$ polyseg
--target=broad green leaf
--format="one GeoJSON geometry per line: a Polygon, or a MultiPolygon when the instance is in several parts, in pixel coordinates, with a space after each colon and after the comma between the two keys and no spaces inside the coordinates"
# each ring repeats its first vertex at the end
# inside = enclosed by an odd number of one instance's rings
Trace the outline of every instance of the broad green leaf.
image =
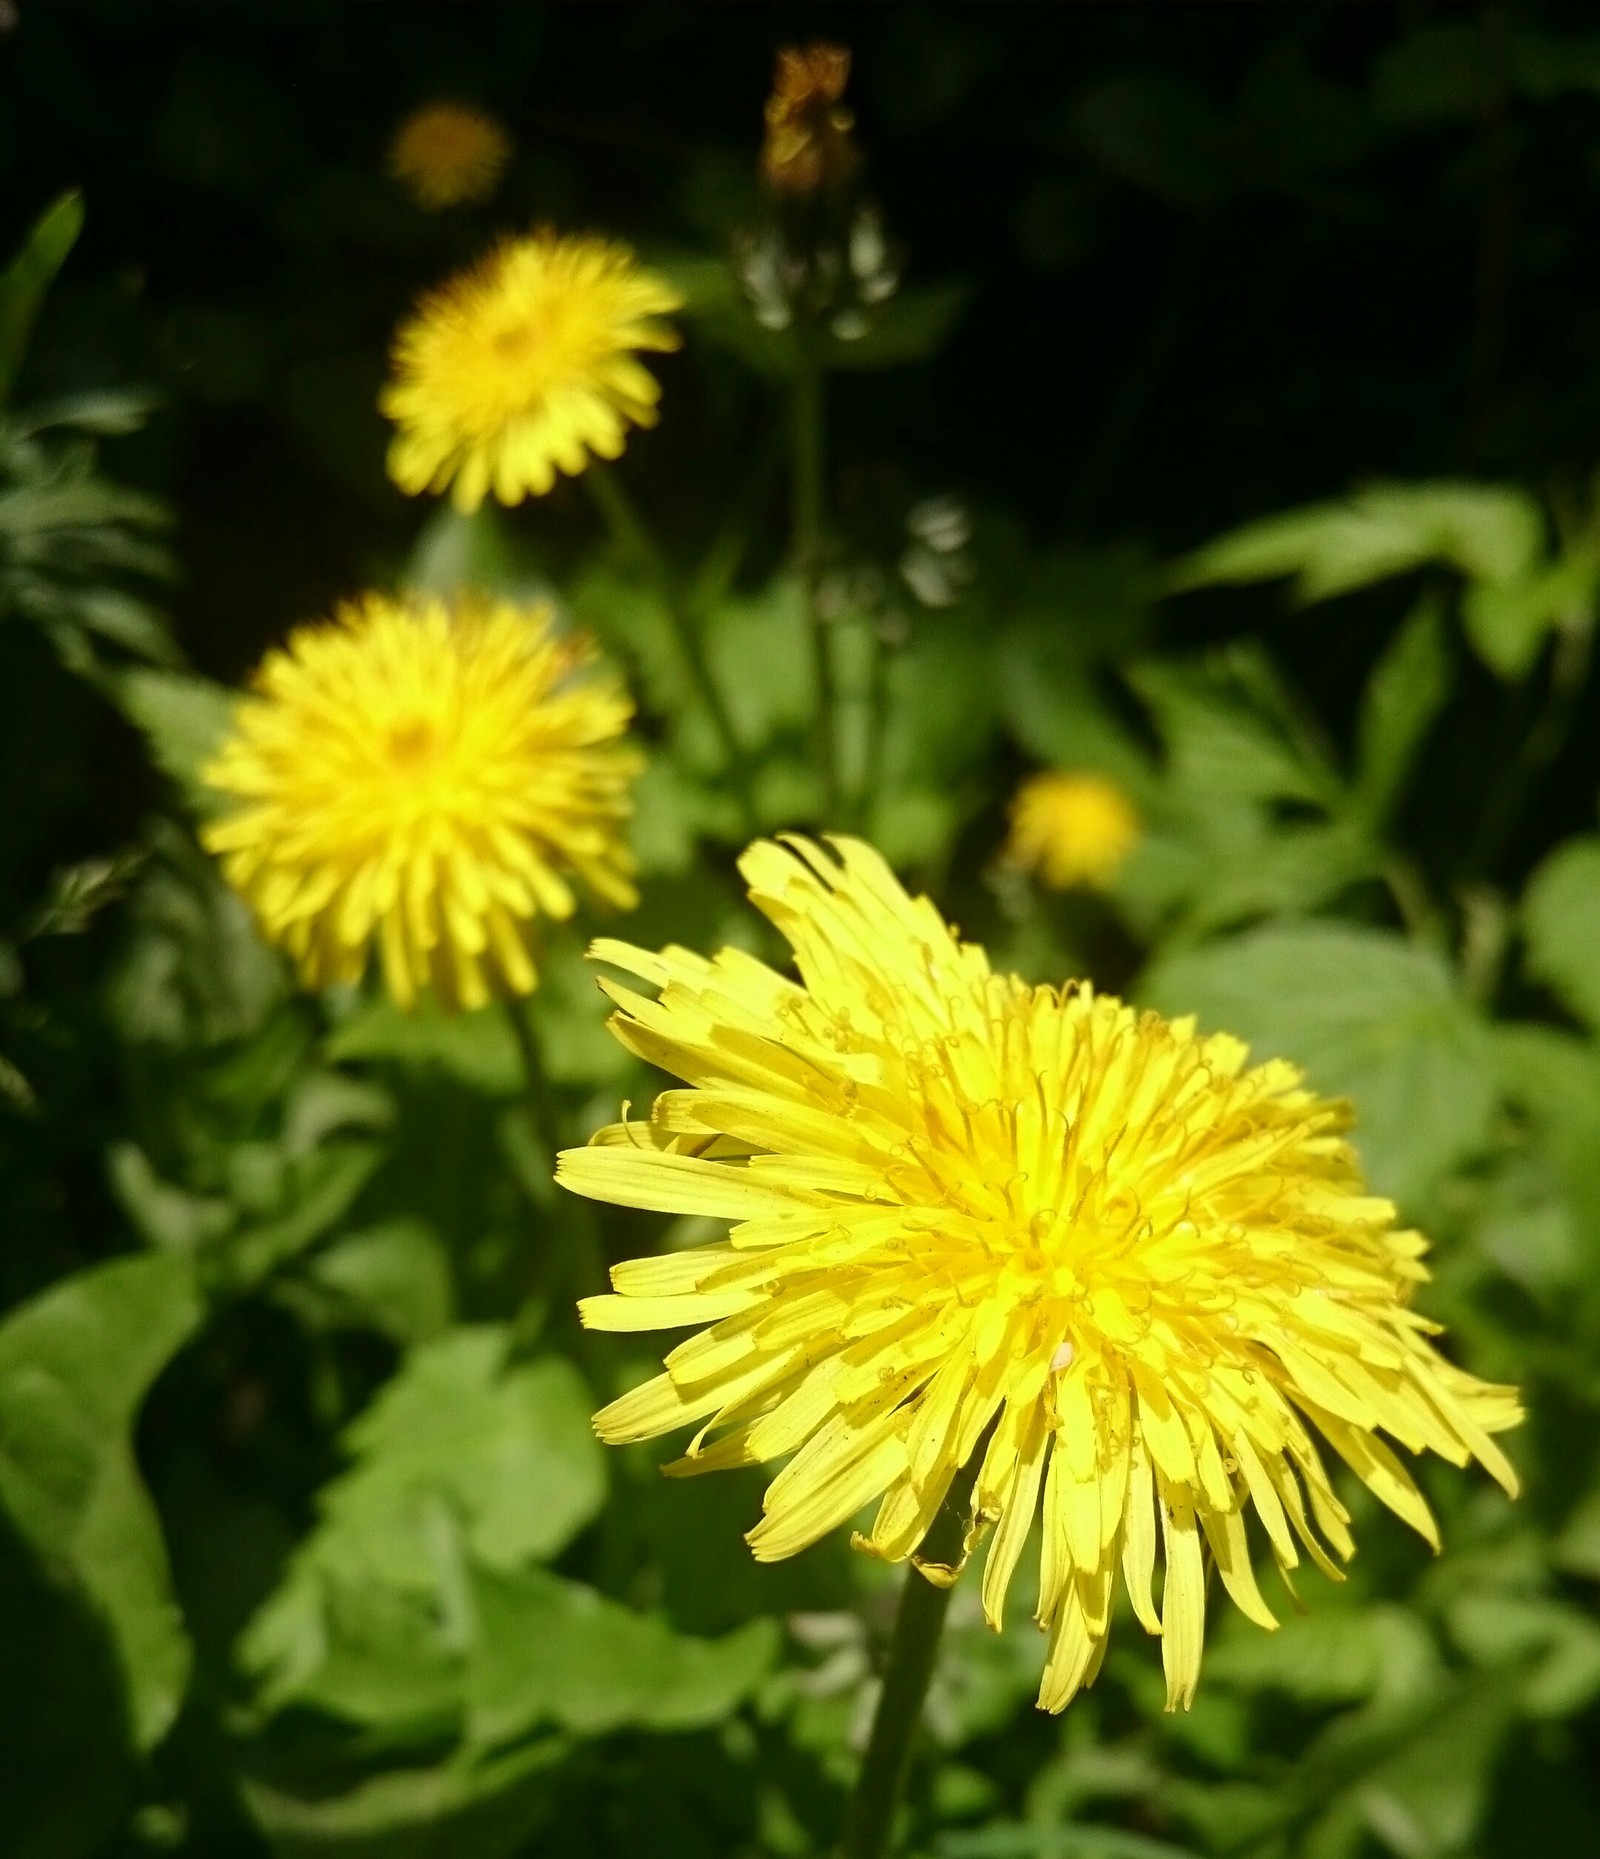
{"type": "Polygon", "coordinates": [[[294,1702],[398,1733],[432,1722],[447,1727],[460,1708],[461,1664],[473,1637],[469,1570],[513,1571],[556,1552],[598,1512],[606,1491],[602,1450],[589,1428],[590,1392],[572,1365],[559,1357],[512,1365],[504,1328],[458,1328],[419,1348],[344,1437],[355,1463],[320,1494],[320,1522],[294,1557],[284,1582],[249,1626],[239,1648],[267,1712],[294,1702]]]}
{"type": "Polygon", "coordinates": [[[1301,801],[1324,806],[1339,799],[1339,783],[1321,749],[1287,727],[1290,700],[1261,654],[1245,649],[1224,652],[1196,663],[1146,663],[1135,670],[1131,681],[1153,713],[1167,749],[1170,778],[1191,807],[1202,809],[1213,800],[1301,801]]]}
{"type": "MultiPolygon", "coordinates": [[[[1493,1054],[1500,1090],[1509,1103],[1531,1120],[1539,1145],[1539,1160],[1547,1154],[1559,1172],[1564,1204],[1555,1211],[1583,1261],[1600,1260],[1600,1051],[1586,1039],[1545,1026],[1501,1022],[1493,1028],[1493,1054]]],[[[1545,1238],[1554,1243],[1547,1214],[1545,1238]]]]}
{"type": "Polygon", "coordinates": [[[216,1269],[223,1283],[235,1293],[254,1288],[333,1229],[347,1213],[383,1159],[383,1149],[375,1143],[339,1139],[300,1157],[270,1156],[274,1209],[268,1218],[242,1220],[217,1249],[216,1269]]]}
{"type": "Polygon", "coordinates": [[[1381,822],[1394,810],[1431,728],[1450,695],[1451,669],[1442,615],[1436,602],[1424,599],[1401,626],[1370,675],[1361,703],[1356,732],[1356,783],[1358,795],[1371,816],[1381,822]]]}
{"type": "Polygon", "coordinates": [[[936,1859],[1197,1859],[1192,1849],[1121,1828],[1084,1823],[1070,1826],[997,1823],[983,1828],[942,1834],[933,1850],[936,1859]]]}
{"type": "Polygon", "coordinates": [[[492,1006],[472,1012],[449,1014],[430,1001],[420,1002],[414,1011],[405,1012],[383,995],[362,1002],[333,1028],[326,1043],[326,1055],[335,1062],[386,1060],[410,1067],[435,1070],[485,1096],[512,1097],[526,1089],[519,1047],[502,1006],[492,1006]]]}
{"type": "Polygon", "coordinates": [[[513,1573],[478,1572],[473,1587],[477,1630],[467,1670],[467,1739],[478,1747],[494,1747],[522,1738],[536,1728],[553,1725],[583,1736],[600,1736],[624,1727],[676,1731],[722,1720],[765,1674],[777,1651],[776,1623],[758,1619],[714,1642],[678,1635],[661,1617],[638,1614],[583,1585],[535,1568],[513,1573]]]}
{"type": "Polygon", "coordinates": [[[811,717],[814,700],[812,650],[801,587],[796,579],[786,576],[774,580],[755,597],[722,601],[705,619],[705,639],[711,674],[725,695],[736,734],[748,750],[759,750],[781,731],[802,732],[811,717]]]}
{"type": "Polygon", "coordinates": [[[1469,1592],[1457,1598],[1448,1609],[1452,1637],[1477,1663],[1488,1666],[1522,1666],[1523,1706],[1534,1716],[1567,1716],[1583,1709],[1600,1693],[1600,1626],[1582,1608],[1550,1596],[1517,1594],[1489,1589],[1469,1592]]]}
{"type": "Polygon", "coordinates": [[[1600,836],[1571,839],[1554,851],[1536,871],[1523,898],[1521,914],[1526,947],[1526,966],[1532,976],[1550,987],[1566,1006],[1592,1027],[1600,1029],[1600,836]]]}
{"type": "Polygon", "coordinates": [[[191,1647],[171,1591],[166,1552],[153,1505],[140,1480],[130,1440],[137,1412],[152,1382],[197,1327],[203,1313],[190,1266],[176,1255],[123,1258],[68,1278],[10,1314],[0,1328],[0,1501],[43,1559],[76,1583],[107,1621],[122,1669],[130,1730],[139,1749],[154,1748],[175,1718],[188,1681],[191,1647]]]}
{"type": "Polygon", "coordinates": [[[1380,1696],[1390,1702],[1426,1696],[1442,1670],[1441,1657],[1431,1634],[1416,1614],[1398,1605],[1355,1607],[1330,1603],[1305,1614],[1287,1616],[1276,1633],[1264,1634],[1231,1617],[1221,1624],[1206,1652],[1205,1679],[1246,1690],[1275,1693],[1309,1704],[1353,1703],[1380,1696]]]}
{"type": "Polygon", "coordinates": [[[1006,723],[1018,743],[1040,762],[1057,768],[1090,770],[1114,778],[1147,808],[1156,785],[1148,754],[1110,713],[1082,668],[1043,663],[1035,641],[1027,635],[1012,634],[1003,644],[999,667],[999,697],[1006,723]]]}
{"type": "Polygon", "coordinates": [[[122,436],[141,430],[161,402],[159,395],[144,389],[96,389],[28,408],[9,422],[12,431],[22,438],[63,427],[100,436],[122,436]]]}
{"type": "Polygon", "coordinates": [[[104,1851],[125,1818],[140,1759],[129,1743],[124,1683],[114,1642],[101,1615],[74,1586],[53,1577],[0,1510],[0,1779],[0,1850],[10,1859],[88,1859],[104,1851]]]}
{"type": "Polygon", "coordinates": [[[1203,1031],[1229,1031],[1249,1041],[1254,1059],[1283,1055],[1304,1067],[1318,1091],[1352,1098],[1359,1118],[1353,1137],[1376,1187],[1407,1204],[1427,1194],[1447,1170],[1474,1152],[1486,1135],[1495,1095],[1488,1030],[1461,994],[1447,965],[1437,955],[1386,931],[1327,922],[1267,926],[1233,939],[1158,959],[1142,981],[1141,996],[1167,1014],[1198,1014],[1203,1031]]]}
{"type": "Polygon", "coordinates": [[[1483,1818],[1495,1763],[1510,1729],[1517,1702],[1515,1690],[1498,1674],[1485,1674],[1458,1687],[1441,1706],[1430,1710],[1395,1752],[1372,1767],[1361,1783],[1359,1802],[1368,1825],[1398,1854],[1445,1854],[1467,1852],[1483,1818]]]}
{"type": "Polygon", "coordinates": [[[1530,671],[1547,636],[1560,625],[1593,626],[1600,563],[1592,555],[1577,554],[1509,580],[1486,580],[1467,589],[1462,610],[1467,635],[1482,661],[1501,678],[1515,682],[1530,671]]]}
{"type": "Polygon", "coordinates": [[[1187,941],[1260,917],[1302,915],[1381,871],[1382,856],[1362,822],[1348,817],[1325,824],[1276,826],[1256,808],[1211,806],[1196,822],[1157,818],[1133,852],[1113,894],[1137,925],[1187,941]]]}
{"type": "Polygon", "coordinates": [[[1600,1582],[1600,1486],[1596,1486],[1577,1505],[1553,1545],[1553,1560],[1559,1569],[1600,1582]]]}
{"type": "MultiPolygon", "coordinates": [[[[540,953],[540,984],[533,998],[520,1009],[530,1015],[536,1029],[542,1063],[552,1083],[594,1088],[619,1085],[633,1074],[636,1061],[606,1029],[612,1005],[598,987],[593,966],[586,959],[581,938],[568,933],[540,953]]],[[[626,924],[619,930],[609,922],[605,932],[627,934],[626,924]]],[[[519,1062],[518,1088],[525,1089],[519,1062]]]]}
{"type": "Polygon", "coordinates": [[[225,687],[191,675],[134,668],[118,674],[112,687],[122,708],[145,737],[157,766],[177,784],[190,806],[202,816],[216,811],[222,803],[217,793],[206,785],[200,776],[230,727],[238,695],[225,687]]]}
{"type": "Polygon", "coordinates": [[[1169,584],[1176,590],[1295,577],[1297,600],[1312,603],[1440,561],[1473,580],[1507,582],[1527,573],[1536,562],[1543,538],[1543,521],[1533,500],[1520,490],[1466,483],[1376,484],[1340,500],[1263,519],[1224,536],[1176,564],[1169,584]]]}
{"type": "Polygon", "coordinates": [[[402,584],[421,593],[449,596],[468,591],[526,603],[550,601],[553,591],[538,562],[497,505],[489,501],[472,515],[463,515],[447,503],[441,503],[422,528],[400,577],[402,584]]]}
{"type": "Polygon", "coordinates": [[[225,885],[215,864],[174,820],[157,819],[146,831],[152,854],[129,900],[132,936],[107,990],[111,1017],[121,1037],[134,1046],[151,1045],[175,1051],[216,1046],[260,1034],[287,990],[284,966],[259,936],[247,905],[225,885]]]}
{"type": "Polygon", "coordinates": [[[4,402],[13,383],[44,296],[77,239],[83,223],[84,211],[81,194],[73,190],[60,196],[35,223],[24,244],[0,278],[0,403],[4,402]]]}
{"type": "Polygon", "coordinates": [[[277,1859],[444,1859],[447,1854],[473,1859],[504,1859],[520,1849],[550,1813],[559,1769],[570,1749],[563,1738],[546,1737],[481,1760],[458,1757],[431,1768],[402,1768],[368,1776],[343,1793],[327,1793],[325,1777],[314,1792],[298,1795],[256,1776],[245,1776],[243,1797],[277,1859]]]}
{"type": "Polygon", "coordinates": [[[370,1326],[403,1346],[427,1343],[447,1329],[453,1319],[455,1296],[449,1253],[432,1225],[416,1216],[399,1215],[336,1240],[313,1256],[307,1269],[308,1279],[331,1298],[334,1317],[370,1326]]]}

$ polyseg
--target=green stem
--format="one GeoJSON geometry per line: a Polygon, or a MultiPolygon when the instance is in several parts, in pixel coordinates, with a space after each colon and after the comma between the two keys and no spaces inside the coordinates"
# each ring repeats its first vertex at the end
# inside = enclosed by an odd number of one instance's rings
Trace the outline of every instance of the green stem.
{"type": "Polygon", "coordinates": [[[870,676],[861,785],[853,810],[856,827],[870,838],[883,774],[884,751],[888,720],[891,647],[880,626],[873,630],[871,643],[872,659],[870,676]]]}
{"type": "Polygon", "coordinates": [[[531,1017],[531,1004],[527,999],[517,998],[506,1002],[506,1016],[517,1045],[523,1072],[526,1096],[536,1136],[553,1173],[555,1155],[560,1146],[560,1119],[545,1069],[537,1031],[531,1017]]]}
{"type": "Polygon", "coordinates": [[[1588,684],[1595,623],[1586,613],[1557,629],[1543,701],[1514,761],[1491,795],[1479,829],[1471,871],[1481,875],[1493,871],[1525,803],[1565,745],[1588,684]]]}
{"type": "Polygon", "coordinates": [[[811,639],[816,695],[816,755],[824,786],[826,819],[832,824],[839,800],[836,681],[834,676],[830,629],[820,607],[820,574],[824,535],[825,461],[823,372],[802,330],[800,354],[792,386],[791,438],[793,553],[802,588],[811,639]]]}
{"type": "Polygon", "coordinates": [[[649,575],[664,605],[689,677],[719,739],[745,830],[753,836],[760,830],[750,788],[748,761],[706,657],[698,629],[668,565],[618,477],[604,462],[592,459],[582,478],[621,551],[649,575]]]}
{"type": "MultiPolygon", "coordinates": [[[[880,1693],[862,1767],[846,1813],[839,1859],[878,1859],[886,1852],[952,1594],[953,1582],[937,1586],[914,1564],[907,1570],[893,1628],[880,1693]]],[[[918,1553],[921,1562],[953,1571],[960,1568],[971,1493],[983,1451],[982,1442],[954,1482],[918,1553]]]]}

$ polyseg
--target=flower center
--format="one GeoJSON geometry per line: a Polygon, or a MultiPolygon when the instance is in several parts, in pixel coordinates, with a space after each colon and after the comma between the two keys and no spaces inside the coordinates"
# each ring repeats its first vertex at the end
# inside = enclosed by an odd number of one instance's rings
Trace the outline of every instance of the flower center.
{"type": "Polygon", "coordinates": [[[424,719],[412,719],[391,727],[388,738],[388,753],[393,764],[402,771],[415,772],[436,760],[439,745],[437,731],[424,719]]]}

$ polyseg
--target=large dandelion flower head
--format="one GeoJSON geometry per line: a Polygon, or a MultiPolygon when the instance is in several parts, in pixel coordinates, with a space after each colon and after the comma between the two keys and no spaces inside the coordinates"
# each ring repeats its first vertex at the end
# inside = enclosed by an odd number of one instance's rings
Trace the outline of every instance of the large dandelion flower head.
{"type": "Polygon", "coordinates": [[[475,267],[428,295],[398,332],[392,353],[393,375],[379,403],[399,428],[389,452],[389,475],[409,495],[452,487],[455,507],[469,513],[491,492],[504,505],[551,491],[558,472],[577,475],[593,456],[611,460],[622,454],[629,425],[653,425],[661,389],[636,352],[677,348],[679,335],[659,318],[681,307],[682,297],[668,282],[639,266],[628,247],[597,238],[541,233],[506,241],[475,267]]]}
{"type": "Polygon", "coordinates": [[[579,1193],[623,1205],[732,1220],[726,1242],[616,1266],[613,1294],[584,1301],[586,1322],[622,1332],[695,1325],[652,1379],[596,1416],[602,1438],[620,1443],[696,1426],[679,1473],[785,1458],[748,1540],[761,1560],[790,1556],[878,1500],[864,1548],[893,1561],[915,1556],[960,1467],[978,1455],[965,1547],[991,1532],[981,1592],[994,1627],[1035,1517],[1043,1511],[1037,1618],[1049,1636],[1040,1703],[1057,1710],[1099,1669],[1119,1567],[1138,1619],[1162,1640],[1170,1708],[1190,1701],[1201,1663],[1208,1545],[1225,1590],[1253,1621],[1275,1625],[1251,1567],[1256,1530],[1287,1577],[1303,1555],[1331,1574],[1353,1550],[1349,1516],[1324,1462],[1329,1446],[1380,1499],[1435,1541],[1429,1508],[1390,1443],[1484,1464],[1511,1490],[1515,1475],[1490,1436],[1520,1418],[1514,1390],[1480,1382],[1438,1354],[1411,1300],[1426,1243],[1365,1187],[1344,1133],[1348,1111],[1313,1094],[1288,1062],[1247,1067],[1244,1045],[1071,985],[1055,990],[997,974],[860,842],[754,844],[742,861],[753,899],[794,947],[798,980],[732,948],[712,958],[597,943],[595,957],[646,982],[654,996],[608,982],[619,1039],[688,1084],[658,1097],[647,1122],[616,1124],[560,1159],[560,1179],[579,1193]]]}
{"type": "Polygon", "coordinates": [[[511,154],[511,142],[499,122],[485,111],[458,102],[436,101],[420,107],[407,117],[396,132],[389,154],[389,170],[425,211],[436,211],[461,203],[486,199],[494,190],[511,154]]]}
{"type": "Polygon", "coordinates": [[[624,828],[640,757],[623,739],[633,708],[622,686],[595,670],[595,649],[585,637],[558,632],[549,609],[371,594],[342,608],[332,623],[302,627],[265,659],[204,779],[234,804],[202,835],[271,942],[287,950],[309,988],[359,981],[375,944],[389,993],[407,1009],[427,987],[449,1006],[477,1007],[497,994],[527,994],[537,985],[532,936],[539,917],[565,919],[576,907],[573,878],[618,908],[637,902],[624,828]]]}
{"type": "Polygon", "coordinates": [[[1024,870],[1036,872],[1047,888],[1063,890],[1078,887],[1107,890],[1114,882],[1142,835],[1142,821],[1132,801],[1116,783],[1096,773],[1048,772],[1033,776],[1021,785],[1011,804],[1011,828],[1005,855],[1008,862],[1024,870]]]}

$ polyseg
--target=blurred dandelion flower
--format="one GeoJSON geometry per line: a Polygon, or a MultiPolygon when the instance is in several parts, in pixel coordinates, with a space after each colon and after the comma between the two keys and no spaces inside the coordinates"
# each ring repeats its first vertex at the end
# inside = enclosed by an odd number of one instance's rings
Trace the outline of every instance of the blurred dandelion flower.
{"type": "Polygon", "coordinates": [[[389,993],[406,1009],[427,986],[450,1006],[478,1007],[497,994],[527,994],[537,985],[531,938],[538,918],[566,919],[575,909],[572,875],[607,903],[626,909],[637,901],[623,827],[640,758],[622,739],[633,708],[621,685],[595,670],[596,651],[585,637],[557,633],[549,609],[369,596],[343,607],[332,623],[300,628],[264,661],[204,779],[237,805],[205,828],[203,838],[272,941],[289,952],[309,988],[359,981],[375,942],[389,993]]]}
{"type": "Polygon", "coordinates": [[[708,960],[674,947],[658,955],[604,940],[592,954],[660,990],[655,1000],[607,981],[622,1044],[691,1085],[659,1096],[647,1124],[615,1124],[559,1159],[562,1182],[608,1203],[734,1220],[727,1242],[617,1265],[614,1294],[584,1300],[585,1322],[619,1332],[708,1325],[669,1353],[665,1372],[600,1411],[596,1430],[618,1444],[699,1424],[678,1473],[792,1457],[771,1483],[750,1546],[762,1561],[794,1554],[881,1497],[865,1548],[892,1561],[914,1557],[960,1466],[981,1449],[965,1550],[993,1527],[981,1592],[994,1627],[1035,1514],[1044,1510],[1038,1620],[1050,1633],[1040,1704],[1059,1710],[1099,1669],[1119,1566],[1140,1622],[1162,1636],[1169,1708],[1189,1704],[1201,1665],[1208,1543],[1224,1587],[1251,1620],[1275,1625],[1253,1576],[1245,1519],[1252,1506],[1285,1578],[1303,1552],[1331,1575],[1354,1544],[1313,1428],[1387,1506],[1436,1542],[1426,1501],[1380,1433],[1461,1464],[1475,1456],[1512,1492],[1515,1473],[1489,1436],[1520,1419],[1515,1390],[1480,1382],[1437,1354],[1410,1303],[1426,1242],[1367,1191],[1342,1133],[1347,1108],[1318,1098],[1282,1060],[1246,1069],[1244,1044],[1098,996],[1085,984],[1037,988],[998,974],[859,841],[755,843],[741,861],[753,900],[793,945],[800,979],[792,982],[736,948],[708,960]],[[1157,1559],[1166,1567],[1159,1615],[1151,1595],[1157,1559]]]}
{"type": "Polygon", "coordinates": [[[629,424],[654,424],[660,385],[634,354],[639,350],[670,351],[679,345],[678,333],[658,318],[681,307],[682,297],[668,282],[640,266],[626,246],[591,237],[565,237],[544,231],[505,242],[474,267],[426,297],[395,337],[392,379],[380,396],[380,407],[399,427],[389,452],[389,474],[408,495],[453,487],[453,502],[463,512],[475,510],[489,491],[504,505],[551,491],[558,471],[576,476],[593,456],[612,460],[622,453],[629,424]]]}
{"type": "Polygon", "coordinates": [[[512,146],[501,124],[490,114],[466,104],[439,100],[417,109],[403,121],[390,148],[389,169],[424,210],[434,211],[465,202],[485,200],[493,192],[508,161],[512,146]]]}
{"type": "Polygon", "coordinates": [[[1053,890],[1080,886],[1109,889],[1141,836],[1142,824],[1132,801],[1112,780],[1090,773],[1047,772],[1029,778],[1018,791],[1011,805],[1011,830],[1005,853],[1007,863],[1035,873],[1053,890]]]}
{"type": "Polygon", "coordinates": [[[852,139],[854,116],[842,103],[852,63],[849,49],[820,41],[803,48],[785,47],[777,54],[772,89],[764,109],[765,132],[760,169],[768,184],[778,193],[803,196],[838,187],[852,177],[860,161],[852,139]]]}

